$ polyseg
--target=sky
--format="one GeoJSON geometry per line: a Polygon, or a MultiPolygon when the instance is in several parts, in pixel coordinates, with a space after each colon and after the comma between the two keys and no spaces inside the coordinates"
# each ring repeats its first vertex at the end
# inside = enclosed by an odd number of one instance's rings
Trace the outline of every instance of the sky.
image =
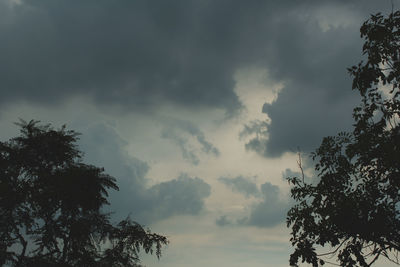
{"type": "MultiPolygon", "coordinates": [[[[85,154],[85,162],[103,167],[107,173],[117,178],[120,191],[110,193],[111,210],[115,211],[112,219],[117,221],[128,216],[155,232],[167,236],[170,241],[159,261],[155,256],[142,255],[142,263],[150,267],[217,266],[221,267],[260,266],[287,266],[291,251],[290,232],[285,223],[286,212],[292,204],[286,177],[298,174],[297,152],[301,150],[306,166],[306,175],[313,176],[313,163],[308,158],[309,153],[318,147],[323,137],[350,129],[352,122],[352,110],[359,100],[357,93],[351,90],[351,80],[346,69],[362,60],[359,27],[370,15],[379,12],[388,13],[392,7],[400,7],[399,0],[283,0],[279,1],[257,0],[172,0],[168,1],[124,0],[113,1],[101,0],[72,1],[64,0],[0,0],[0,137],[3,142],[19,133],[13,122],[33,119],[59,127],[64,124],[70,129],[81,133],[79,146],[85,154]]],[[[376,266],[391,266],[382,261],[376,266]]]]}

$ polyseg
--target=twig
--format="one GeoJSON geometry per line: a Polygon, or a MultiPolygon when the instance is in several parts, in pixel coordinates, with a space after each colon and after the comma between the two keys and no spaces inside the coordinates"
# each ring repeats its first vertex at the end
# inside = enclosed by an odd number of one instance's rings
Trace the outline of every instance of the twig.
{"type": "Polygon", "coordinates": [[[301,154],[299,150],[298,154],[298,158],[297,162],[299,169],[300,167],[301,172],[303,185],[305,184],[305,180],[304,171],[302,165],[301,154]]]}

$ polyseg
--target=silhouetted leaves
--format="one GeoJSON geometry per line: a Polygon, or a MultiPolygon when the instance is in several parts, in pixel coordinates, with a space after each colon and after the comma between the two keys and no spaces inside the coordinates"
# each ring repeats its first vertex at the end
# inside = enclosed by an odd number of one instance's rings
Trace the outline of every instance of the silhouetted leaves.
{"type": "Polygon", "coordinates": [[[321,145],[312,156],[317,162],[315,169],[318,174],[318,180],[313,183],[307,183],[297,177],[288,177],[289,182],[293,185],[291,192],[292,196],[298,203],[288,212],[287,225],[292,228],[291,243],[296,248],[290,259],[290,264],[296,267],[299,260],[318,266],[325,264],[321,257],[335,254],[341,266],[370,266],[381,256],[399,264],[398,253],[400,249],[400,93],[399,85],[400,79],[400,12],[396,11],[386,17],[379,13],[374,15],[362,25],[360,32],[365,41],[363,48],[366,61],[348,69],[353,78],[353,88],[360,92],[361,104],[354,109],[354,130],[350,133],[341,133],[333,137],[325,137],[321,145]],[[315,248],[323,246],[332,247],[331,251],[318,255],[315,248]]]}
{"type": "Polygon", "coordinates": [[[155,252],[157,257],[161,257],[161,246],[168,243],[166,238],[143,229],[140,225],[127,218],[114,227],[110,222],[110,216],[101,210],[107,203],[108,189],[118,190],[115,178],[104,173],[104,169],[85,164],[81,161],[82,155],[76,145],[78,134],[63,127],[57,131],[49,125],[38,125],[39,121],[21,122],[17,124],[21,127],[21,135],[6,142],[0,142],[0,263],[15,266],[138,266],[139,260],[138,254],[141,248],[147,253],[155,252]]]}

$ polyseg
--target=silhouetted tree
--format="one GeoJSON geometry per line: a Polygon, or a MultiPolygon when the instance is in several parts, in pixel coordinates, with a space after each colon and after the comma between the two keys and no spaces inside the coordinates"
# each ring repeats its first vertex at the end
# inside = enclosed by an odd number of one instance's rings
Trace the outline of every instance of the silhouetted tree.
{"type": "Polygon", "coordinates": [[[304,183],[304,177],[291,177],[287,179],[292,185],[291,194],[296,203],[288,213],[287,224],[292,230],[291,242],[295,249],[290,258],[290,264],[296,266],[299,261],[310,263],[314,266],[323,265],[327,255],[337,258],[341,266],[370,266],[381,256],[399,264],[400,238],[400,130],[399,123],[400,109],[400,11],[384,16],[379,13],[370,17],[361,27],[360,32],[365,41],[363,48],[365,60],[348,70],[353,78],[353,88],[359,91],[362,103],[354,109],[353,116],[355,121],[353,131],[348,133],[341,133],[336,136],[324,138],[321,145],[312,156],[317,162],[315,169],[319,177],[314,181],[304,183]],[[317,254],[316,248],[324,246],[330,249],[327,253],[317,254]]]}
{"type": "Polygon", "coordinates": [[[133,221],[129,217],[115,226],[110,223],[110,214],[102,212],[102,208],[107,204],[108,189],[118,190],[115,178],[104,173],[104,169],[82,163],[82,154],[78,149],[76,143],[78,134],[63,127],[57,130],[48,125],[40,125],[38,121],[20,122],[21,134],[5,142],[0,142],[0,265],[17,266],[140,266],[138,254],[141,248],[147,253],[155,253],[158,258],[161,254],[161,247],[169,242],[165,237],[152,233],[133,221]]]}

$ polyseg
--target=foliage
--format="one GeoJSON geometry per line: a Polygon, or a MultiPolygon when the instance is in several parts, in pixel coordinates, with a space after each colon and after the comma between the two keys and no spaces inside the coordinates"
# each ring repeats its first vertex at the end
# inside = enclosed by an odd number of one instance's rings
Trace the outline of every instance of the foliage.
{"type": "Polygon", "coordinates": [[[359,91],[362,103],[354,109],[353,116],[355,121],[353,131],[324,138],[321,145],[312,156],[317,162],[315,169],[318,174],[318,180],[307,183],[300,177],[291,177],[287,179],[292,185],[291,193],[296,203],[288,213],[287,223],[292,229],[291,243],[296,248],[290,258],[290,264],[296,266],[299,261],[310,263],[314,266],[324,265],[326,256],[336,257],[341,266],[370,266],[381,256],[399,264],[398,252],[400,251],[400,127],[398,122],[400,113],[400,11],[384,16],[379,13],[370,17],[361,27],[360,32],[365,41],[362,51],[366,59],[356,66],[351,67],[349,71],[353,79],[353,88],[359,91]],[[331,248],[329,252],[317,255],[316,248],[325,246],[331,248]]]}
{"type": "Polygon", "coordinates": [[[82,154],[77,147],[78,134],[63,127],[57,131],[49,125],[38,125],[39,121],[20,122],[21,135],[6,142],[0,142],[0,265],[23,266],[139,266],[138,253],[142,247],[146,253],[156,253],[157,257],[161,257],[161,246],[167,244],[167,239],[144,229],[128,217],[115,226],[110,223],[110,215],[101,211],[107,203],[108,189],[118,190],[115,178],[104,173],[104,169],[82,163],[82,154]]]}

